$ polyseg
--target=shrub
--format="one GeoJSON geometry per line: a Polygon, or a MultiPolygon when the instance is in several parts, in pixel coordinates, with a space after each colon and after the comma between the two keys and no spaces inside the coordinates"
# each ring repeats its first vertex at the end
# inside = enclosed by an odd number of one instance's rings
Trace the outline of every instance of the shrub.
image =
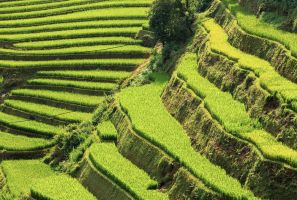
{"type": "Polygon", "coordinates": [[[185,41],[188,37],[192,33],[191,26],[194,20],[194,10],[190,5],[189,1],[183,2],[180,0],[156,0],[152,5],[149,15],[150,20],[149,24],[151,29],[155,32],[157,38],[163,42],[174,41],[185,41]]]}

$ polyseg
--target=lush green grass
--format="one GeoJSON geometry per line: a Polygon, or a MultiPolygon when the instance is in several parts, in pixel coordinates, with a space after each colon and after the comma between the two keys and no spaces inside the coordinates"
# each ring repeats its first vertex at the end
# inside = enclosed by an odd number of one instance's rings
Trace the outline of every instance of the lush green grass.
{"type": "Polygon", "coordinates": [[[22,194],[29,195],[30,191],[30,187],[33,182],[37,179],[43,178],[55,175],[55,174],[48,165],[44,164],[37,160],[15,160],[11,161],[2,161],[1,166],[6,177],[7,186],[8,186],[12,194],[16,197],[22,194]]]}
{"type": "Polygon", "coordinates": [[[227,175],[225,171],[219,167],[214,165],[208,160],[193,149],[191,145],[191,141],[182,127],[167,111],[162,102],[160,96],[168,78],[160,74],[154,83],[140,87],[132,87],[122,90],[122,92],[118,94],[117,98],[119,98],[121,106],[127,111],[135,129],[140,134],[164,150],[171,155],[183,165],[187,168],[197,177],[214,190],[223,194],[226,198],[243,199],[253,199],[255,198],[251,192],[243,188],[239,182],[233,178],[227,175]]]}
{"type": "Polygon", "coordinates": [[[150,8],[111,8],[107,9],[99,9],[84,11],[76,12],[62,15],[52,16],[37,18],[27,19],[5,20],[0,21],[0,27],[20,27],[36,25],[53,24],[65,22],[70,22],[95,20],[99,20],[122,19],[147,19],[147,13],[150,8]]]}
{"type": "Polygon", "coordinates": [[[36,199],[57,199],[61,200],[76,199],[97,199],[81,186],[78,181],[68,176],[64,175],[59,175],[52,171],[50,167],[43,163],[38,160],[14,160],[12,161],[4,161],[0,164],[6,177],[7,186],[16,199],[21,195],[29,196],[31,192],[36,199]]]}
{"type": "Polygon", "coordinates": [[[25,42],[33,40],[43,40],[64,39],[68,39],[86,37],[117,36],[129,36],[127,37],[134,36],[141,28],[139,27],[114,27],[110,28],[102,28],[98,29],[98,28],[89,29],[67,30],[49,32],[33,33],[28,34],[28,33],[0,35],[0,39],[4,41],[19,42],[25,42]]]}
{"type": "Polygon", "coordinates": [[[62,69],[64,68],[71,67],[75,67],[82,68],[85,66],[95,66],[99,69],[108,67],[110,70],[122,68],[131,68],[132,71],[137,65],[139,65],[144,62],[144,59],[75,59],[73,60],[63,60],[41,61],[20,61],[4,60],[0,60],[0,68],[18,68],[22,69],[27,68],[41,68],[58,67],[62,69]]]}
{"type": "Polygon", "coordinates": [[[59,56],[75,55],[79,56],[90,55],[94,55],[98,58],[102,57],[109,58],[110,56],[120,58],[130,57],[131,58],[138,58],[147,57],[150,52],[150,48],[143,47],[138,45],[131,45],[116,44],[112,45],[100,45],[90,46],[72,47],[55,49],[37,50],[30,50],[24,51],[8,49],[0,49],[0,55],[4,56],[8,55],[21,56],[33,57],[54,56],[52,57],[59,56]]]}
{"type": "Polygon", "coordinates": [[[84,80],[95,81],[110,80],[108,81],[120,80],[124,79],[130,76],[131,72],[121,71],[99,70],[84,70],[86,71],[80,70],[69,70],[61,71],[55,70],[57,71],[38,71],[37,74],[38,76],[45,77],[65,78],[73,78],[77,80],[84,80]]]}
{"type": "Polygon", "coordinates": [[[128,37],[94,37],[92,38],[77,38],[73,39],[55,40],[40,41],[34,42],[30,42],[16,43],[15,45],[16,47],[28,50],[33,49],[31,50],[38,49],[47,49],[67,47],[89,46],[102,45],[110,45],[115,44],[120,45],[118,44],[133,45],[139,45],[143,42],[140,40],[136,40],[132,38],[128,37]]]}
{"type": "MultiPolygon", "coordinates": [[[[15,13],[0,14],[0,20],[24,19],[29,18],[34,18],[47,16],[58,15],[68,13],[72,13],[76,11],[84,11],[97,9],[118,8],[124,7],[129,8],[130,6],[132,10],[133,7],[149,7],[151,3],[151,1],[145,0],[147,1],[141,0],[135,1],[127,0],[124,0],[120,1],[110,1],[96,2],[96,1],[85,3],[81,2],[81,5],[76,5],[64,7],[55,8],[51,9],[34,11],[15,13]]],[[[98,12],[102,12],[99,9],[98,12]]]]}
{"type": "Polygon", "coordinates": [[[23,130],[30,132],[36,133],[36,135],[43,135],[48,137],[52,137],[59,133],[61,130],[61,128],[59,127],[53,126],[39,122],[31,120],[30,120],[16,116],[7,114],[2,112],[0,112],[0,123],[4,124],[10,127],[18,129],[23,130]]]}
{"type": "Polygon", "coordinates": [[[157,182],[153,181],[145,172],[138,168],[128,160],[121,155],[118,151],[116,147],[113,143],[98,143],[91,146],[89,156],[92,162],[98,170],[106,175],[113,180],[122,187],[129,191],[137,199],[150,199],[154,200],[158,199],[168,199],[167,195],[157,191],[149,190],[148,189],[157,187],[157,182]]]}
{"type": "Polygon", "coordinates": [[[267,158],[276,161],[284,162],[297,168],[297,151],[293,150],[279,142],[271,135],[263,130],[260,124],[256,120],[249,117],[244,105],[238,101],[234,100],[231,94],[227,92],[223,92],[197,72],[197,56],[193,53],[186,53],[178,65],[178,72],[181,77],[186,80],[188,85],[201,97],[204,99],[205,105],[212,115],[214,115],[224,127],[227,131],[242,139],[247,140],[256,145],[256,146],[263,154],[267,158]]]}
{"type": "Polygon", "coordinates": [[[71,87],[83,89],[100,90],[110,90],[114,89],[117,85],[113,83],[103,82],[94,82],[82,81],[68,80],[52,79],[41,78],[37,79],[29,80],[28,83],[34,85],[43,85],[52,86],[71,87]]]}
{"type": "Polygon", "coordinates": [[[71,103],[79,105],[90,106],[94,107],[98,105],[103,99],[102,97],[98,96],[93,96],[87,95],[77,94],[66,92],[53,91],[45,90],[22,89],[21,89],[16,89],[18,90],[13,90],[12,93],[14,95],[19,95],[32,97],[36,97],[54,100],[57,101],[61,101],[67,103],[71,103]]]}
{"type": "Polygon", "coordinates": [[[27,151],[43,149],[49,147],[53,145],[53,141],[41,139],[39,138],[33,138],[24,136],[16,135],[8,133],[2,132],[0,130],[0,148],[1,150],[14,151],[27,151]]]}
{"type": "Polygon", "coordinates": [[[125,19],[119,20],[113,19],[115,20],[100,20],[80,22],[60,23],[35,26],[23,27],[1,28],[0,29],[0,34],[14,34],[29,33],[46,32],[64,30],[74,30],[91,28],[102,28],[123,27],[141,27],[143,23],[147,23],[147,20],[137,19],[125,19]]]}
{"type": "MultiPolygon", "coordinates": [[[[19,0],[21,1],[12,1],[0,2],[0,6],[1,8],[12,7],[17,7],[33,5],[38,4],[38,5],[48,3],[53,3],[53,1],[51,0],[43,0],[42,2],[39,0],[29,0],[23,1],[19,0]]],[[[62,1],[62,0],[58,0],[61,1],[62,1]]],[[[66,0],[63,0],[64,1],[66,0]]]]}
{"type": "Polygon", "coordinates": [[[54,118],[59,120],[66,121],[74,123],[80,122],[84,120],[90,119],[92,115],[90,113],[78,112],[68,110],[60,108],[45,105],[41,104],[34,103],[17,100],[12,100],[9,99],[5,100],[5,105],[6,105],[13,108],[27,112],[39,115],[48,116],[46,117],[54,118]]]}
{"type": "Polygon", "coordinates": [[[55,176],[50,176],[45,178],[39,179],[32,184],[31,189],[31,194],[35,199],[46,200],[52,199],[61,200],[96,200],[96,198],[83,187],[79,182],[79,181],[69,176],[65,175],[59,175],[55,176]]]}
{"type": "Polygon", "coordinates": [[[260,19],[240,6],[239,5],[237,1],[238,0],[223,0],[223,1],[228,7],[236,17],[240,26],[246,31],[249,33],[254,34],[258,36],[267,38],[273,40],[277,41],[283,44],[292,51],[293,56],[297,56],[297,34],[289,32],[284,31],[276,28],[275,26],[260,19]]]}
{"type": "Polygon", "coordinates": [[[117,138],[117,131],[114,126],[110,121],[105,121],[101,123],[97,126],[97,132],[99,136],[102,140],[116,140],[117,138]]]}
{"type": "Polygon", "coordinates": [[[3,6],[1,2],[0,4],[1,6],[0,10],[0,13],[15,13],[32,11],[41,10],[45,10],[49,9],[58,8],[62,6],[64,7],[68,6],[79,5],[84,3],[82,2],[88,3],[93,1],[91,0],[74,0],[70,1],[48,1],[44,3],[44,1],[39,1],[39,3],[35,4],[22,6],[18,4],[20,4],[20,1],[19,1],[17,5],[12,4],[12,2],[5,2],[3,6]],[[9,5],[9,3],[11,4],[13,5],[9,5]],[[6,3],[6,7],[5,5],[6,3]]]}
{"type": "Polygon", "coordinates": [[[210,36],[210,41],[211,49],[217,52],[221,53],[238,61],[238,63],[242,68],[246,68],[252,70],[259,77],[260,83],[263,87],[267,89],[272,93],[278,93],[290,104],[295,104],[297,101],[297,84],[290,81],[278,74],[270,64],[270,63],[264,60],[252,55],[243,52],[237,49],[231,45],[228,41],[228,35],[224,31],[224,29],[219,26],[213,19],[208,20],[202,23],[209,32],[210,36]]]}

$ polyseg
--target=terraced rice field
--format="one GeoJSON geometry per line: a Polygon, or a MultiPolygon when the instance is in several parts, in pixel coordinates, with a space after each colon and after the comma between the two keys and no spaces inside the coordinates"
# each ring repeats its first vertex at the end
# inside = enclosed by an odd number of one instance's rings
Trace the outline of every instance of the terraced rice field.
{"type": "MultiPolygon", "coordinates": [[[[82,0],[67,1],[22,0],[18,1],[0,1],[0,68],[17,71],[22,70],[27,73],[33,74],[22,86],[12,90],[1,106],[0,119],[1,141],[1,151],[19,154],[20,158],[35,158],[34,152],[41,158],[45,153],[37,153],[55,145],[55,136],[59,134],[66,125],[73,123],[79,123],[91,119],[93,112],[105,97],[113,92],[123,80],[129,77],[134,69],[148,58],[150,53],[150,48],[143,46],[141,40],[135,39],[136,33],[142,29],[142,25],[147,22],[147,13],[151,4],[151,0],[136,1],[118,0],[98,1],[82,0]]],[[[95,199],[93,195],[87,194],[78,182],[62,176],[53,177],[48,175],[53,173],[45,165],[32,162],[32,167],[28,168],[28,173],[32,173],[32,179],[36,176],[43,176],[40,170],[46,171],[45,179],[33,185],[26,185],[25,179],[17,181],[26,175],[26,170],[20,170],[20,174],[15,174],[16,166],[31,166],[31,161],[24,161],[16,162],[1,163],[8,182],[8,187],[16,198],[21,193],[28,195],[31,190],[31,195],[37,199],[95,199]],[[45,187],[44,182],[51,183],[54,187],[45,187]],[[69,186],[69,192],[65,193],[65,184],[69,186]],[[82,191],[81,196],[72,196],[81,193],[77,191],[82,191]]]]}
{"type": "MultiPolygon", "coordinates": [[[[58,133],[61,128],[69,123],[77,123],[91,118],[91,113],[102,100],[102,96],[108,94],[115,89],[120,81],[128,77],[133,69],[147,58],[150,52],[149,48],[141,46],[141,41],[134,39],[134,35],[140,30],[142,25],[146,20],[146,14],[151,1],[98,1],[77,0],[73,1],[35,1],[1,2],[0,31],[1,43],[7,43],[10,47],[1,47],[2,54],[0,63],[2,68],[34,68],[35,74],[22,88],[12,91],[12,95],[2,104],[1,129],[7,137],[12,134],[21,133],[28,136],[41,137],[45,136],[51,138],[58,133]]],[[[31,139],[25,137],[26,141],[31,139]]],[[[28,149],[33,148],[28,145],[28,149]]]]}
{"type": "MultiPolygon", "coordinates": [[[[0,112],[0,189],[12,195],[12,199],[30,198],[34,199],[77,200],[109,199],[122,200],[156,200],[169,199],[173,200],[196,199],[207,200],[230,199],[297,199],[297,169],[297,86],[294,77],[287,78],[288,72],[295,71],[294,58],[296,47],[294,40],[297,34],[285,32],[286,38],[280,36],[282,32],[262,23],[253,15],[246,15],[235,0],[213,0],[209,11],[197,16],[198,21],[194,38],[189,42],[171,74],[163,72],[151,72],[143,85],[138,83],[137,74],[145,68],[144,64],[151,55],[151,47],[146,47],[141,39],[136,39],[136,33],[148,28],[148,12],[153,0],[56,0],[1,0],[0,5],[0,69],[4,79],[10,75],[24,74],[23,81],[4,94],[0,112]],[[68,155],[60,158],[64,147],[80,140],[63,141],[58,137],[66,132],[64,127],[71,124],[89,125],[87,132],[80,127],[74,132],[88,138],[68,155]],[[272,44],[267,51],[253,53],[241,46],[248,39],[246,31],[264,44],[272,44]],[[281,56],[287,53],[291,54],[280,62],[267,59],[262,54],[281,56]],[[127,87],[123,86],[132,75],[136,76],[136,82],[127,87]],[[52,169],[48,163],[50,159],[57,159],[60,165],[52,169]],[[73,157],[78,158],[79,162],[72,163],[73,157]],[[271,34],[263,32],[265,26],[271,34]],[[284,49],[272,49],[280,46],[284,49]],[[274,63],[281,63],[280,68],[274,63]]],[[[78,136],[65,134],[65,139],[78,136]]]]}

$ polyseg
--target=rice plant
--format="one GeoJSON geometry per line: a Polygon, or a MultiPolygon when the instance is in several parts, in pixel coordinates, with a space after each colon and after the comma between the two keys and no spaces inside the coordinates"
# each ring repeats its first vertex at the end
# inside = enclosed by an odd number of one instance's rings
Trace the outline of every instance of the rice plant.
{"type": "Polygon", "coordinates": [[[120,104],[128,114],[137,133],[144,137],[165,151],[176,159],[185,167],[189,170],[207,186],[218,192],[227,198],[240,199],[255,199],[254,195],[248,190],[243,188],[237,180],[227,175],[225,171],[219,167],[213,164],[208,160],[193,149],[191,142],[182,126],[168,113],[161,100],[160,95],[169,77],[162,75],[155,76],[155,82],[151,84],[140,87],[131,87],[123,90],[118,94],[117,98],[119,98],[120,104]]]}
{"type": "Polygon", "coordinates": [[[198,72],[197,56],[193,53],[186,53],[178,65],[178,73],[196,93],[199,96],[203,98],[205,105],[211,114],[222,124],[226,131],[240,138],[248,141],[252,143],[261,151],[265,158],[286,163],[295,167],[297,166],[297,151],[296,151],[277,141],[275,137],[264,131],[259,122],[255,119],[250,118],[248,113],[246,112],[244,104],[234,100],[231,94],[227,92],[223,92],[205,78],[201,76],[198,72]]]}
{"type": "Polygon", "coordinates": [[[92,162],[97,169],[106,175],[132,194],[136,199],[152,199],[152,200],[156,199],[160,200],[164,199],[168,199],[167,195],[153,190],[148,190],[152,188],[156,188],[157,182],[152,180],[145,172],[138,168],[128,160],[121,155],[118,151],[115,145],[111,143],[98,143],[92,145],[90,149],[89,157],[92,162]]]}
{"type": "Polygon", "coordinates": [[[228,56],[237,61],[240,67],[251,70],[259,77],[260,84],[270,92],[273,93],[278,93],[284,98],[287,103],[292,104],[296,104],[293,102],[297,102],[297,84],[292,82],[279,74],[271,65],[270,63],[264,60],[252,55],[243,52],[232,46],[228,41],[228,35],[224,31],[224,29],[219,26],[212,18],[203,22],[204,27],[209,31],[210,37],[210,48],[214,51],[228,56]]]}

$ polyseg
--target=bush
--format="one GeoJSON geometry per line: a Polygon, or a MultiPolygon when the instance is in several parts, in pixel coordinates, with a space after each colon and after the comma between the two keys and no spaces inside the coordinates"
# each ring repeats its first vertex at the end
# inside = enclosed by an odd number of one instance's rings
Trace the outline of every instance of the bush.
{"type": "Polygon", "coordinates": [[[153,4],[149,14],[150,21],[149,24],[151,29],[155,32],[156,38],[160,40],[165,43],[171,41],[185,41],[192,33],[191,26],[194,20],[195,4],[192,4],[191,1],[187,0],[185,2],[180,0],[156,0],[153,4]]]}

